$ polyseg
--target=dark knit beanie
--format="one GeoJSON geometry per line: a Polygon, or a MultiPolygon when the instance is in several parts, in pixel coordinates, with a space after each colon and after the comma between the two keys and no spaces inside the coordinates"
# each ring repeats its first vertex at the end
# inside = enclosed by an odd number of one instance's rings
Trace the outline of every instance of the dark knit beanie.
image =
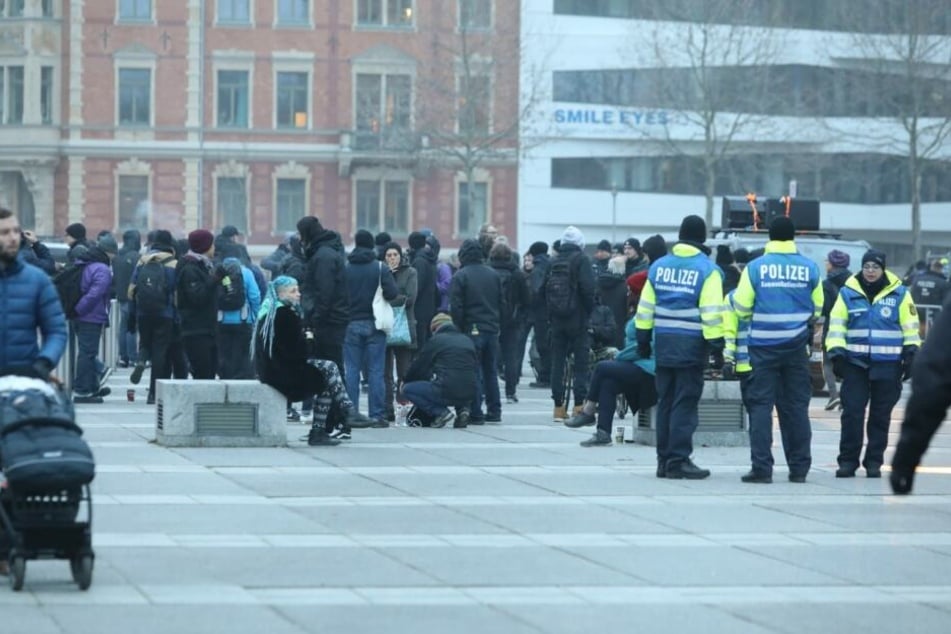
{"type": "Polygon", "coordinates": [[[636,238],[630,237],[623,243],[625,247],[629,246],[635,250],[635,252],[640,253],[642,252],[642,247],[640,241],[636,238]]]}
{"type": "Polygon", "coordinates": [[[153,249],[160,250],[165,250],[173,253],[175,249],[175,242],[170,232],[166,230],[156,230],[151,246],[153,249]]]}
{"type": "Polygon", "coordinates": [[[312,243],[315,239],[323,230],[321,223],[316,217],[310,216],[305,216],[298,221],[296,227],[303,243],[308,244],[312,243]]]}
{"type": "Polygon", "coordinates": [[[188,245],[190,250],[198,254],[203,254],[209,251],[214,242],[214,236],[210,231],[203,229],[198,229],[189,233],[188,238],[188,245]]]}
{"type": "Polygon", "coordinates": [[[795,227],[791,219],[785,216],[779,216],[772,221],[769,228],[769,237],[771,241],[790,241],[795,239],[795,227]]]}
{"type": "Polygon", "coordinates": [[[409,247],[415,251],[418,251],[424,249],[426,245],[426,235],[418,231],[414,231],[409,235],[408,240],[409,247]]]}
{"type": "Polygon", "coordinates": [[[612,252],[612,247],[610,241],[606,240],[601,240],[598,244],[596,250],[601,251],[612,252]]]}
{"type": "Polygon", "coordinates": [[[399,254],[401,258],[403,254],[402,247],[397,243],[393,241],[391,241],[383,245],[383,253],[385,254],[391,250],[396,250],[399,254]]]}
{"type": "Polygon", "coordinates": [[[663,237],[659,234],[655,234],[654,236],[647,238],[643,244],[643,250],[645,254],[649,259],[652,264],[666,255],[667,255],[667,246],[663,237]]]}
{"type": "Polygon", "coordinates": [[[533,256],[547,254],[549,247],[547,243],[540,241],[532,243],[529,249],[529,254],[533,256]]]}
{"type": "Polygon", "coordinates": [[[886,254],[883,252],[875,249],[871,249],[863,255],[862,260],[863,265],[869,262],[877,264],[884,270],[886,267],[886,254]]]}
{"type": "Polygon", "coordinates": [[[734,258],[729,246],[727,245],[718,245],[717,248],[715,261],[718,266],[725,267],[733,264],[734,258]]]}
{"type": "Polygon", "coordinates": [[[392,242],[392,238],[389,233],[385,232],[380,232],[375,236],[374,240],[375,246],[382,246],[387,245],[392,242]]]}
{"type": "Polygon", "coordinates": [[[737,249],[734,253],[734,259],[737,264],[747,264],[750,260],[750,251],[742,247],[737,249]]]}
{"type": "Polygon", "coordinates": [[[355,246],[364,248],[373,249],[375,246],[373,234],[366,230],[361,229],[356,232],[355,239],[355,246]]]}
{"type": "Polygon", "coordinates": [[[678,239],[682,241],[691,242],[701,244],[705,242],[706,238],[706,225],[704,219],[696,215],[689,215],[683,219],[679,231],[678,239]]]}
{"type": "Polygon", "coordinates": [[[81,223],[73,223],[68,226],[65,231],[67,235],[78,241],[83,241],[86,239],[87,233],[86,227],[81,223]]]}

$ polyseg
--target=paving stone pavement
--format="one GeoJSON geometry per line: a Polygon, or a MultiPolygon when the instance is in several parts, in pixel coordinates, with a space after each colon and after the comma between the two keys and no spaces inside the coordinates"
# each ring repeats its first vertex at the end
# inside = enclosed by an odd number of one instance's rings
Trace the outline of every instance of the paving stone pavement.
{"type": "Polygon", "coordinates": [[[361,430],[339,448],[311,448],[297,440],[307,428],[289,423],[287,449],[167,449],[149,442],[154,436],[154,408],[146,405],[141,387],[135,404],[125,401],[129,373],[121,371],[110,380],[114,395],[102,406],[79,406],[79,420],[97,456],[98,474],[94,484],[94,544],[97,556],[93,587],[83,594],[70,583],[66,562],[30,562],[24,593],[0,589],[0,620],[4,633],[165,633],[439,632],[559,633],[596,631],[770,633],[893,631],[947,634],[951,629],[951,430],[939,434],[911,498],[891,497],[886,480],[834,479],[838,421],[813,400],[814,466],[806,485],[786,483],[781,447],[774,447],[778,464],[775,485],[744,485],[738,478],[748,467],[747,448],[696,447],[695,462],[713,470],[712,478],[701,482],[656,480],[654,449],[635,444],[585,449],[577,445],[591,430],[570,430],[550,422],[550,401],[541,390],[522,389],[519,404],[504,406],[503,423],[464,430],[398,428],[361,430]]]}

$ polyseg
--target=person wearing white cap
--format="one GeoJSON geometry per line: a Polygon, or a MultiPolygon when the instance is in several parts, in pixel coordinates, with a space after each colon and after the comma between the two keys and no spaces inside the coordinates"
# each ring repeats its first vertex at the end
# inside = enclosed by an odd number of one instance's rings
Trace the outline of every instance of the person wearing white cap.
{"type": "Polygon", "coordinates": [[[595,304],[595,280],[590,259],[584,252],[584,236],[578,228],[569,225],[562,235],[557,257],[553,259],[541,292],[548,308],[551,351],[551,385],[554,408],[553,418],[555,422],[563,422],[568,419],[567,400],[571,395],[566,394],[564,379],[567,356],[570,352],[573,356],[573,372],[574,414],[580,413],[586,396],[589,371],[590,342],[587,331],[589,319],[595,304]]]}

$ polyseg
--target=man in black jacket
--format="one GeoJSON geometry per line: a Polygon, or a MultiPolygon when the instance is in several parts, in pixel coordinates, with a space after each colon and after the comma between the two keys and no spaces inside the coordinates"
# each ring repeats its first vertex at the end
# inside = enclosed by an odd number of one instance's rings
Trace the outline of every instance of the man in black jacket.
{"type": "Polygon", "coordinates": [[[133,272],[141,256],[141,235],[138,230],[130,229],[123,232],[123,244],[112,263],[114,288],[116,297],[119,304],[121,318],[119,332],[119,367],[129,367],[135,364],[137,357],[137,338],[135,333],[129,332],[128,326],[130,303],[128,291],[133,272]]]}
{"type": "Polygon", "coordinates": [[[349,255],[345,275],[349,298],[349,311],[350,319],[344,339],[344,349],[347,392],[355,408],[359,411],[360,395],[360,374],[365,362],[368,376],[368,417],[376,422],[375,427],[386,427],[384,369],[386,345],[386,333],[376,328],[373,302],[378,287],[382,289],[383,298],[388,301],[397,298],[399,290],[389,268],[377,260],[373,235],[365,230],[359,230],[355,237],[355,247],[349,255]]]}
{"type": "Polygon", "coordinates": [[[530,387],[537,388],[550,388],[551,364],[550,350],[549,319],[547,304],[542,291],[550,265],[550,261],[548,253],[549,245],[544,242],[535,242],[530,246],[529,254],[532,258],[532,268],[529,280],[530,301],[534,334],[533,338],[535,347],[538,354],[538,361],[536,369],[537,377],[535,382],[530,383],[530,387]]]}
{"type": "Polygon", "coordinates": [[[314,358],[330,360],[337,364],[340,372],[344,374],[343,351],[343,342],[349,319],[349,299],[346,282],[346,261],[343,244],[338,233],[324,229],[317,218],[309,216],[301,219],[297,224],[306,264],[302,277],[298,279],[301,292],[301,303],[305,327],[313,330],[315,339],[314,358]]]}
{"type": "Polygon", "coordinates": [[[223,276],[223,271],[215,266],[212,259],[215,253],[213,233],[199,228],[188,235],[189,252],[178,262],[176,274],[177,305],[179,313],[183,347],[188,359],[193,379],[215,379],[218,360],[216,341],[217,337],[217,287],[223,276]]]}
{"type": "Polygon", "coordinates": [[[469,239],[462,243],[459,253],[462,269],[453,277],[450,293],[450,306],[452,319],[457,328],[472,339],[479,359],[478,390],[470,411],[470,423],[480,424],[484,421],[501,422],[501,402],[498,383],[498,373],[500,314],[505,311],[501,279],[495,271],[484,263],[483,251],[478,241],[469,239]],[[482,407],[483,397],[486,402],[486,414],[483,418],[482,407]]]}
{"type": "Polygon", "coordinates": [[[941,307],[948,296],[951,286],[943,272],[943,266],[940,258],[932,260],[929,271],[917,274],[909,288],[915,304],[918,308],[921,325],[927,323],[929,317],[933,320],[937,315],[939,309],[927,307],[936,306],[941,307]]]}
{"type": "Polygon", "coordinates": [[[40,241],[32,231],[25,230],[21,232],[21,240],[19,254],[25,262],[39,268],[51,276],[56,273],[56,263],[48,248],[40,241]]]}
{"type": "Polygon", "coordinates": [[[934,323],[915,359],[912,376],[912,394],[907,403],[898,444],[893,459],[890,480],[893,491],[897,494],[911,494],[916,469],[951,405],[951,312],[946,305],[934,323]]]}
{"type": "Polygon", "coordinates": [[[414,308],[417,321],[417,346],[422,347],[431,335],[428,325],[437,310],[437,255],[427,243],[426,235],[420,232],[412,232],[407,240],[410,248],[408,255],[410,263],[417,272],[417,298],[414,308]]]}
{"type": "Polygon", "coordinates": [[[502,282],[504,309],[500,315],[500,334],[499,338],[507,403],[518,403],[516,391],[521,371],[522,359],[519,355],[519,341],[521,333],[522,313],[528,308],[528,285],[526,276],[514,261],[512,251],[506,244],[496,243],[490,252],[489,266],[498,274],[502,282]]]}
{"type": "Polygon", "coordinates": [[[448,408],[456,407],[462,411],[471,403],[477,391],[477,374],[478,362],[475,347],[471,339],[460,332],[453,324],[450,315],[440,313],[433,318],[429,327],[433,335],[419,353],[407,372],[402,394],[424,412],[435,419],[434,427],[442,427],[452,421],[455,428],[465,428],[468,422],[463,414],[458,417],[448,408]]]}
{"type": "Polygon", "coordinates": [[[590,317],[595,305],[595,282],[590,259],[584,253],[584,235],[575,227],[569,226],[562,235],[558,255],[552,263],[541,289],[542,297],[548,302],[551,349],[551,389],[554,402],[554,422],[563,422],[568,419],[567,400],[571,395],[565,393],[564,378],[568,353],[573,354],[574,376],[573,380],[574,414],[579,413],[586,396],[589,373],[590,340],[587,331],[590,317]],[[557,297],[554,290],[559,286],[568,284],[568,292],[570,300],[557,297]],[[567,277],[563,280],[558,278],[563,275],[567,277]]]}

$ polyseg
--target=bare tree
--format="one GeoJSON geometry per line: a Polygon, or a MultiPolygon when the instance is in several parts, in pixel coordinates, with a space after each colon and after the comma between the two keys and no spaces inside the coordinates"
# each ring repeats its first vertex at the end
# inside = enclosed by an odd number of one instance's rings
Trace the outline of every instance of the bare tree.
{"type": "Polygon", "coordinates": [[[454,20],[454,29],[444,24],[434,30],[431,42],[435,58],[441,60],[418,77],[417,96],[417,130],[423,137],[422,158],[440,166],[458,170],[463,174],[466,185],[466,201],[470,215],[479,207],[476,177],[478,169],[497,163],[514,163],[518,156],[520,126],[530,116],[537,99],[519,99],[520,36],[519,31],[520,3],[497,0],[461,0],[447,5],[455,8],[444,13],[444,20],[454,20]]]}
{"type": "MultiPolygon", "coordinates": [[[[738,24],[738,16],[748,15],[763,8],[756,0],[706,0],[702,2],[670,0],[657,4],[654,25],[647,43],[653,56],[650,73],[643,73],[651,86],[647,100],[670,111],[669,123],[664,127],[666,145],[677,155],[701,156],[705,201],[705,216],[708,226],[712,226],[715,191],[718,175],[725,159],[742,152],[742,146],[755,141],[769,130],[769,66],[774,63],[783,43],[780,33],[771,29],[738,24]],[[730,74],[743,80],[735,83],[726,80],[730,74]]],[[[645,42],[638,38],[638,47],[645,42]]]]}
{"type": "Polygon", "coordinates": [[[852,17],[857,28],[850,40],[861,58],[851,61],[871,74],[870,93],[865,98],[876,106],[869,112],[877,118],[892,119],[893,125],[868,127],[867,140],[875,144],[877,151],[903,157],[906,161],[910,198],[913,261],[922,257],[921,214],[922,176],[929,162],[938,158],[947,159],[947,148],[943,147],[951,134],[951,112],[948,101],[951,97],[951,41],[947,34],[948,10],[947,0],[868,0],[862,10],[852,17]]]}

